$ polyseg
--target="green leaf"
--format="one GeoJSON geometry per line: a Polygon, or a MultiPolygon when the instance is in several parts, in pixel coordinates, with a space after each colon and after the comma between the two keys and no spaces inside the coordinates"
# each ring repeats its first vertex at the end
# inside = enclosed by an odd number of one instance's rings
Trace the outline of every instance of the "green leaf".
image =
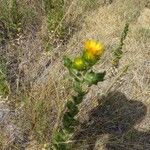
{"type": "Polygon", "coordinates": [[[55,143],[54,146],[56,150],[68,150],[67,147],[67,143],[55,143]]]}
{"type": "Polygon", "coordinates": [[[78,114],[79,110],[77,106],[74,106],[71,110],[70,108],[70,112],[69,112],[71,116],[72,117],[76,116],[78,114]]]}
{"type": "Polygon", "coordinates": [[[66,129],[72,126],[74,126],[75,122],[74,116],[78,114],[79,110],[78,111],[78,107],[74,107],[73,109],[68,112],[65,113],[63,117],[63,124],[66,130],[68,130],[66,129]]]}
{"type": "Polygon", "coordinates": [[[65,129],[69,128],[72,122],[73,118],[69,112],[66,112],[63,117],[63,124],[65,128],[65,129]]]}
{"type": "Polygon", "coordinates": [[[69,60],[69,58],[65,56],[63,59],[64,63],[64,64],[67,68],[71,68],[72,62],[70,58],[69,60]]]}
{"type": "Polygon", "coordinates": [[[75,80],[76,81],[80,82],[81,80],[81,75],[79,71],[73,68],[72,67],[71,65],[69,69],[70,74],[75,80]]]}
{"type": "Polygon", "coordinates": [[[73,99],[76,105],[80,104],[83,100],[83,98],[85,94],[85,92],[83,92],[79,93],[77,96],[73,96],[73,99]]]}
{"type": "Polygon", "coordinates": [[[94,84],[97,85],[97,83],[103,81],[104,79],[104,75],[105,77],[106,72],[98,73],[94,73],[92,70],[91,72],[86,74],[84,78],[84,81],[90,86],[94,84]]]}
{"type": "Polygon", "coordinates": [[[56,133],[55,134],[54,139],[54,143],[58,144],[56,143],[60,142],[64,142],[65,140],[65,135],[62,129],[61,131],[60,131],[56,133]]]}
{"type": "Polygon", "coordinates": [[[78,108],[74,102],[72,101],[68,101],[67,103],[67,107],[69,112],[65,112],[70,116],[68,117],[72,117],[72,118],[79,112],[78,108]]]}
{"type": "Polygon", "coordinates": [[[77,105],[81,103],[83,99],[83,96],[85,95],[78,94],[77,96],[73,96],[74,103],[77,105]]]}
{"type": "Polygon", "coordinates": [[[73,109],[73,108],[75,105],[76,104],[72,101],[68,101],[66,105],[68,109],[73,109]]]}
{"type": "Polygon", "coordinates": [[[76,105],[80,104],[82,102],[83,98],[81,97],[74,96],[73,99],[76,105]]]}
{"type": "Polygon", "coordinates": [[[69,127],[67,128],[66,129],[66,130],[69,134],[74,133],[75,130],[74,127],[69,127]]]}
{"type": "Polygon", "coordinates": [[[64,132],[62,130],[58,132],[55,134],[55,135],[53,143],[54,143],[54,147],[58,150],[67,150],[67,144],[65,142],[66,140],[64,132]]]}
{"type": "Polygon", "coordinates": [[[74,82],[73,86],[75,91],[79,93],[83,91],[82,90],[81,83],[78,81],[74,81],[74,82]]]}

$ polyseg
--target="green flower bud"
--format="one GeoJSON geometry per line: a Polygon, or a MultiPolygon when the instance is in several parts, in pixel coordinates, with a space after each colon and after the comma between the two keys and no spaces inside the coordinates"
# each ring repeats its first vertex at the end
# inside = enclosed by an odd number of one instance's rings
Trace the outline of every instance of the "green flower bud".
{"type": "Polygon", "coordinates": [[[97,56],[91,55],[93,54],[85,51],[83,54],[83,59],[89,63],[91,65],[93,65],[97,62],[98,58],[97,56]]]}
{"type": "Polygon", "coordinates": [[[86,69],[86,63],[82,57],[79,57],[75,58],[75,59],[72,65],[74,69],[81,71],[86,69]]]}

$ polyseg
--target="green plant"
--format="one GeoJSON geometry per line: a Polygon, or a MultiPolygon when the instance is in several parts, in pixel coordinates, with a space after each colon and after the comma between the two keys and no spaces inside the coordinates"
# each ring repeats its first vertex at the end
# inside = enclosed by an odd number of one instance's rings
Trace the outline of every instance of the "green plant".
{"type": "Polygon", "coordinates": [[[66,103],[65,112],[62,116],[61,118],[61,122],[58,127],[56,132],[54,133],[53,142],[53,149],[58,150],[66,150],[71,148],[70,141],[76,129],[79,124],[79,121],[77,117],[79,112],[79,104],[81,104],[85,95],[87,94],[90,86],[99,84],[98,83],[98,82],[102,82],[104,79],[106,72],[100,72],[98,73],[94,72],[92,68],[94,64],[96,64],[102,54],[104,50],[104,49],[103,45],[94,41],[90,40],[85,43],[85,49],[81,55],[73,60],[73,62],[70,58],[64,57],[64,65],[68,68],[69,72],[73,79],[73,88],[76,94],[77,95],[72,96],[72,100],[70,100],[66,103]]]}
{"type": "Polygon", "coordinates": [[[124,28],[124,32],[123,30],[119,44],[117,48],[113,50],[113,65],[116,67],[118,67],[119,63],[119,61],[122,57],[123,53],[122,49],[123,49],[124,42],[127,36],[129,28],[129,24],[127,23],[126,23],[124,28]]]}

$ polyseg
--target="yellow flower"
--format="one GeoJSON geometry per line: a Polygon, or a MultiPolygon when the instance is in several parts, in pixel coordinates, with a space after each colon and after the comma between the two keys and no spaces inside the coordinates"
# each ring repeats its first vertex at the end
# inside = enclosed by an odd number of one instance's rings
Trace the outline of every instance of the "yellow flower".
{"type": "Polygon", "coordinates": [[[104,48],[103,44],[93,40],[87,40],[85,43],[85,50],[89,53],[90,53],[94,56],[99,56],[103,53],[104,49],[104,48]]]}
{"type": "Polygon", "coordinates": [[[73,67],[78,70],[84,70],[85,68],[85,61],[82,59],[84,58],[79,57],[75,58],[75,59],[73,63],[73,67]]]}

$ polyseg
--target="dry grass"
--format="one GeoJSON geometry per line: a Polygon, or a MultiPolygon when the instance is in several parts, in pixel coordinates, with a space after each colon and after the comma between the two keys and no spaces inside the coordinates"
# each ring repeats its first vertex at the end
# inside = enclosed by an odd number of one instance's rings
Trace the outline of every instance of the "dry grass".
{"type": "MultiPolygon", "coordinates": [[[[150,109],[150,80],[149,76],[150,72],[150,55],[149,51],[150,39],[150,25],[148,12],[150,12],[148,0],[132,0],[114,0],[112,1],[94,0],[92,4],[91,0],[85,1],[83,0],[65,1],[67,7],[66,7],[65,12],[57,25],[52,29],[53,33],[49,32],[47,17],[43,11],[42,11],[40,3],[34,0],[29,3],[33,11],[35,21],[30,24],[30,20],[23,33],[24,37],[23,42],[12,51],[16,53],[19,60],[17,67],[17,77],[20,87],[16,89],[19,94],[15,100],[15,107],[19,107],[23,104],[24,116],[20,121],[24,128],[24,132],[28,132],[30,141],[29,148],[26,149],[42,149],[35,146],[42,144],[40,143],[50,142],[54,127],[64,106],[64,102],[70,97],[71,89],[71,82],[67,72],[62,63],[62,55],[68,55],[72,57],[81,52],[83,42],[87,39],[95,39],[103,42],[106,46],[106,51],[99,64],[94,68],[97,70],[101,70],[105,69],[109,72],[112,65],[112,51],[117,45],[119,41],[121,33],[126,22],[130,22],[130,30],[123,49],[124,53],[123,57],[117,70],[117,74],[120,74],[124,66],[129,65],[128,73],[122,78],[121,83],[117,80],[110,90],[111,91],[120,91],[125,95],[127,104],[129,104],[131,100],[142,103],[142,104],[147,106],[147,112],[142,116],[144,120],[140,122],[133,124],[132,130],[135,130],[149,132],[150,120],[149,121],[150,109]],[[62,38],[61,34],[56,35],[62,26],[66,26],[69,30],[67,30],[66,35],[62,38]],[[23,90],[23,93],[19,93],[23,90]]],[[[97,99],[104,99],[100,96],[105,93],[111,83],[115,80],[116,76],[111,78],[96,87],[92,88],[81,107],[80,121],[88,123],[89,113],[94,107],[98,105],[97,99]]],[[[94,149],[106,149],[106,144],[109,138],[109,132],[105,132],[105,135],[92,134],[93,139],[95,139],[94,144],[97,143],[94,149]]],[[[83,146],[80,145],[81,149],[88,149],[88,142],[83,146]]],[[[119,112],[121,117],[122,111],[115,106],[114,109],[119,112]]],[[[7,47],[8,52],[12,48],[11,46],[7,47]]],[[[123,110],[127,113],[127,109],[123,106],[123,110]]],[[[120,138],[124,135],[122,133],[120,136],[115,138],[120,138]]],[[[112,123],[116,119],[112,117],[112,123]]],[[[124,102],[119,105],[125,105],[124,102]]],[[[129,147],[132,150],[137,149],[129,147]]],[[[95,132],[98,130],[95,127],[95,132]]],[[[13,57],[7,57],[11,59],[13,57]]],[[[16,40],[13,39],[12,42],[16,40]]],[[[128,142],[133,142],[129,140],[128,142]]]]}

